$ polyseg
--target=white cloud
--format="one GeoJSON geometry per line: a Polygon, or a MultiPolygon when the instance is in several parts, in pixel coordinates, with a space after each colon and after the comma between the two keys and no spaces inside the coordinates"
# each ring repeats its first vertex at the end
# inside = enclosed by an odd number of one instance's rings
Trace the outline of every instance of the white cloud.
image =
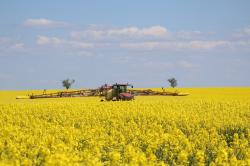
{"type": "Polygon", "coordinates": [[[246,39],[247,37],[249,40],[250,34],[250,26],[243,28],[237,31],[236,33],[232,34],[233,37],[245,39],[244,38],[246,39]]]}
{"type": "Polygon", "coordinates": [[[195,49],[212,49],[218,47],[225,47],[230,46],[230,42],[228,41],[218,40],[220,41],[192,41],[188,42],[186,46],[185,46],[186,48],[195,49]]]}
{"type": "Polygon", "coordinates": [[[68,24],[64,22],[51,20],[43,18],[38,18],[40,19],[28,19],[24,21],[24,25],[26,26],[35,27],[58,27],[65,26],[68,24]]]}
{"type": "Polygon", "coordinates": [[[65,42],[68,44],[72,46],[72,47],[81,48],[91,48],[94,46],[92,45],[94,44],[85,42],[71,41],[67,41],[69,42],[65,42]]]}
{"type": "Polygon", "coordinates": [[[9,53],[13,51],[19,51],[24,50],[24,43],[22,43],[13,39],[6,37],[0,37],[0,56],[3,55],[4,55],[8,52],[9,53]]]}
{"type": "Polygon", "coordinates": [[[141,28],[142,29],[135,27],[130,27],[118,29],[112,29],[107,31],[108,36],[124,35],[135,36],[147,36],[162,37],[166,35],[167,35],[168,31],[165,27],[159,26],[151,26],[153,27],[141,28]]]}
{"type": "Polygon", "coordinates": [[[152,49],[157,48],[161,45],[160,44],[159,42],[140,42],[136,43],[121,43],[120,46],[121,48],[134,49],[152,49]]]}
{"type": "Polygon", "coordinates": [[[146,42],[128,43],[121,43],[120,46],[121,48],[134,49],[146,49],[150,50],[155,49],[163,49],[180,50],[190,49],[193,50],[199,50],[204,49],[208,50],[220,47],[227,47],[231,45],[232,44],[228,41],[172,41],[162,42],[156,41],[158,42],[146,42]]]}
{"type": "Polygon", "coordinates": [[[131,26],[133,27],[116,28],[106,29],[88,29],[84,31],[75,31],[71,33],[71,36],[76,39],[85,39],[87,38],[92,39],[90,38],[99,39],[103,39],[118,38],[123,37],[121,38],[127,37],[132,38],[151,37],[158,37],[156,38],[163,37],[167,37],[170,33],[165,27],[161,26],[155,26],[143,28],[139,28],[135,26],[131,26]]]}
{"type": "Polygon", "coordinates": [[[12,44],[11,49],[14,49],[19,50],[24,48],[24,44],[22,43],[17,43],[13,45],[12,44]]]}
{"type": "Polygon", "coordinates": [[[53,45],[55,46],[60,45],[65,43],[65,40],[55,37],[40,36],[38,36],[37,40],[37,44],[40,45],[53,45]]]}
{"type": "Polygon", "coordinates": [[[136,35],[141,31],[136,27],[125,27],[127,28],[115,29],[111,29],[104,33],[107,33],[108,36],[112,36],[127,35],[136,35]]]}
{"type": "Polygon", "coordinates": [[[91,43],[83,42],[68,40],[63,39],[55,37],[39,36],[38,36],[36,41],[38,45],[46,45],[60,47],[66,46],[74,48],[92,48],[93,46],[93,44],[91,43]]]}
{"type": "Polygon", "coordinates": [[[248,47],[249,49],[250,45],[250,41],[248,40],[244,40],[240,41],[237,41],[233,43],[237,46],[239,46],[248,47]]]}
{"type": "Polygon", "coordinates": [[[151,27],[142,29],[140,33],[142,33],[144,35],[158,36],[161,37],[159,36],[164,36],[168,34],[166,33],[169,33],[167,29],[165,27],[159,26],[155,26],[151,27]]]}
{"type": "Polygon", "coordinates": [[[97,39],[101,39],[99,38],[104,37],[105,33],[104,31],[98,30],[85,30],[87,31],[79,32],[80,31],[76,32],[77,31],[71,32],[71,37],[78,40],[83,39],[87,39],[85,38],[89,39],[93,39],[91,38],[97,39]]]}
{"type": "MultiPolygon", "coordinates": [[[[51,37],[42,35],[37,37],[36,43],[39,45],[58,47],[77,48],[91,48],[95,47],[103,49],[116,49],[122,48],[134,50],[166,50],[177,51],[210,50],[217,50],[215,49],[225,50],[229,49],[240,50],[242,47],[246,50],[250,50],[250,41],[243,38],[237,41],[229,40],[218,39],[207,37],[208,33],[204,33],[200,31],[184,31],[171,32],[165,27],[157,25],[154,26],[138,28],[137,26],[124,27],[120,28],[113,28],[101,26],[94,26],[88,27],[83,31],[72,31],[69,38],[51,37]]],[[[50,20],[46,19],[26,19],[26,25],[35,26],[52,26],[60,24],[60,22],[50,20]]],[[[14,43],[13,48],[23,48],[24,45],[21,43],[14,43]]],[[[242,33],[250,34],[250,27],[242,29],[242,33]]],[[[6,42],[6,39],[1,39],[0,37],[0,42],[6,42]]]]}
{"type": "Polygon", "coordinates": [[[36,41],[38,45],[46,45],[51,43],[51,39],[49,37],[43,36],[37,36],[37,41],[36,41]]]}
{"type": "Polygon", "coordinates": [[[250,26],[245,28],[241,31],[245,34],[248,35],[250,35],[250,26]]]}

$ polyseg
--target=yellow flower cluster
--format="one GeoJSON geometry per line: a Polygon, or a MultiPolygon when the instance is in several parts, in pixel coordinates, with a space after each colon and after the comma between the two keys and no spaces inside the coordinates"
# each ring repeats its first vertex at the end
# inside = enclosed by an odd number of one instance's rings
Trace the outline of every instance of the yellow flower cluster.
{"type": "Polygon", "coordinates": [[[119,102],[101,102],[98,97],[80,98],[48,99],[24,100],[14,100],[15,95],[21,92],[0,92],[0,164],[7,165],[250,165],[250,88],[198,89],[183,89],[192,95],[184,97],[160,96],[137,97],[134,101],[119,102]]]}

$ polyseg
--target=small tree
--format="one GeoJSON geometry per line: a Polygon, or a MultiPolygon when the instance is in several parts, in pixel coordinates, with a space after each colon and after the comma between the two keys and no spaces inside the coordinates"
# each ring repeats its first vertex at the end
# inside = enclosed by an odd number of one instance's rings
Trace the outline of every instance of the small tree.
{"type": "Polygon", "coordinates": [[[62,86],[66,88],[68,90],[72,85],[75,81],[76,80],[65,79],[67,80],[63,80],[62,82],[62,86]]]}
{"type": "Polygon", "coordinates": [[[168,78],[168,82],[169,82],[171,87],[173,88],[177,86],[177,81],[174,77],[169,79],[168,78]]]}

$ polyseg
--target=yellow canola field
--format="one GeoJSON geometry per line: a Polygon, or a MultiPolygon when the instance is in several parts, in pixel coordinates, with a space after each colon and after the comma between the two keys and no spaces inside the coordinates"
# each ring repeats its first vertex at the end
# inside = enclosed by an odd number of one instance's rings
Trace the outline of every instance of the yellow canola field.
{"type": "Polygon", "coordinates": [[[0,165],[250,165],[250,88],[177,88],[178,91],[190,93],[190,96],[162,96],[136,97],[134,101],[118,102],[100,102],[100,98],[96,97],[80,98],[42,99],[31,99],[15,100],[16,96],[31,93],[42,93],[42,91],[0,91],[0,165]]]}

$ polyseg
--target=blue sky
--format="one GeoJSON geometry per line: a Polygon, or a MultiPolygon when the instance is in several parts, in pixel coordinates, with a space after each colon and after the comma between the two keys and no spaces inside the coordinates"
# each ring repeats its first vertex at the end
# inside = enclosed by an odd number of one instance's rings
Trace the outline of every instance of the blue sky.
{"type": "Polygon", "coordinates": [[[1,0],[0,5],[0,89],[50,89],[61,88],[61,80],[68,78],[76,79],[74,88],[89,87],[97,87],[104,83],[127,82],[132,83],[136,87],[157,87],[168,86],[167,79],[174,76],[178,81],[179,86],[184,87],[236,86],[250,86],[250,2],[246,0],[212,0],[202,1],[198,0],[180,1],[157,0],[153,1],[134,1],[130,0],[124,1],[111,0],[103,1],[83,1],[77,0],[73,1],[53,0],[33,1],[1,0]]]}

